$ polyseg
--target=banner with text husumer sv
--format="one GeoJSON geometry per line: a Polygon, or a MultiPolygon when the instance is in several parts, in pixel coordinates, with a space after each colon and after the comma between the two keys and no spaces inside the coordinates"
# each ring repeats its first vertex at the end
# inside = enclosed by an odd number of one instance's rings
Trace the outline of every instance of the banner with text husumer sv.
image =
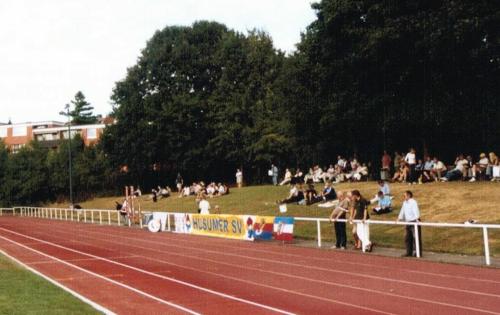
{"type": "Polygon", "coordinates": [[[190,214],[175,214],[175,232],[180,233],[211,236],[252,241],[256,239],[267,240],[271,240],[273,233],[273,225],[274,217],[262,216],[236,215],[212,215],[190,214]]]}

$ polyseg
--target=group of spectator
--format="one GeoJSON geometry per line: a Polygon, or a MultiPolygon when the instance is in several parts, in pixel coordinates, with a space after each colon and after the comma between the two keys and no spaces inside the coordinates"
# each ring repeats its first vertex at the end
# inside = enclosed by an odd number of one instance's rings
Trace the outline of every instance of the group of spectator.
{"type": "Polygon", "coordinates": [[[500,166],[498,157],[494,152],[490,152],[487,156],[484,152],[479,155],[478,159],[474,159],[471,155],[466,156],[459,154],[456,158],[453,164],[448,166],[437,157],[432,157],[427,155],[422,159],[418,159],[416,153],[415,149],[411,148],[405,156],[395,151],[393,159],[385,150],[382,159],[382,166],[380,174],[382,179],[389,179],[392,171],[392,181],[412,184],[438,181],[442,181],[467,180],[471,182],[479,180],[487,180],[496,181],[500,180],[500,166]]]}
{"type": "MultiPolygon", "coordinates": [[[[372,251],[373,245],[370,239],[370,232],[369,225],[364,222],[370,218],[369,209],[369,203],[378,202],[378,206],[373,209],[374,213],[379,214],[392,211],[390,203],[393,197],[390,194],[390,189],[387,183],[383,181],[379,181],[380,189],[375,198],[369,201],[362,196],[359,190],[355,190],[347,192],[339,191],[337,193],[338,200],[336,205],[329,217],[330,221],[334,223],[334,230],[336,241],[332,248],[345,249],[347,240],[346,229],[346,222],[349,222],[352,227],[352,233],[355,249],[362,249],[369,252],[372,251]]],[[[400,212],[396,221],[402,221],[410,223],[415,223],[420,221],[420,211],[417,203],[411,191],[406,191],[400,212]]],[[[418,256],[422,256],[422,244],[421,229],[419,225],[416,232],[414,224],[407,224],[405,236],[406,252],[403,257],[412,257],[417,256],[417,247],[415,233],[418,233],[418,247],[419,251],[418,256]]]]}
{"type": "MultiPolygon", "coordinates": [[[[410,148],[406,154],[395,152],[393,156],[384,151],[381,161],[380,179],[412,184],[440,181],[467,180],[471,182],[482,180],[500,181],[500,160],[494,152],[487,154],[481,153],[476,160],[470,155],[466,156],[459,154],[452,165],[447,165],[436,156],[425,155],[421,159],[414,148],[410,148]]],[[[299,167],[293,172],[291,168],[286,168],[280,182],[279,179],[279,168],[273,163],[268,171],[271,182],[276,185],[313,184],[330,182],[334,184],[348,181],[352,182],[364,180],[368,180],[371,175],[369,171],[369,163],[360,163],[356,157],[347,159],[338,155],[336,164],[330,164],[327,168],[316,165],[312,167],[305,174],[299,167]]]]}
{"type": "Polygon", "coordinates": [[[193,182],[191,185],[187,185],[181,188],[178,195],[179,198],[191,196],[198,196],[202,194],[209,198],[212,198],[217,196],[221,196],[229,194],[229,190],[228,186],[222,183],[218,183],[212,182],[207,185],[202,181],[198,182],[193,182]]]}
{"type": "MultiPolygon", "coordinates": [[[[365,163],[360,163],[357,158],[346,159],[342,156],[338,156],[336,164],[331,164],[327,167],[323,167],[316,165],[310,168],[306,174],[298,167],[292,175],[292,171],[286,167],[283,179],[279,184],[279,185],[296,184],[305,184],[324,183],[328,182],[337,183],[348,181],[359,181],[368,179],[369,171],[368,165],[365,163]]],[[[272,182],[274,185],[278,185],[278,174],[279,170],[273,163],[267,174],[272,178],[272,182]]]]}

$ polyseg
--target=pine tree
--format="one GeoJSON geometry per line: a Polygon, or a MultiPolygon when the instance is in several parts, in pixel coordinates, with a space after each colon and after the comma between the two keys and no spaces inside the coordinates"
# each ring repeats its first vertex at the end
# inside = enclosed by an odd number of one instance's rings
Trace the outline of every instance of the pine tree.
{"type": "Polygon", "coordinates": [[[93,114],[93,107],[86,99],[84,95],[81,91],[78,91],[74,98],[71,102],[74,106],[74,110],[69,113],[72,118],[72,123],[78,125],[92,124],[97,122],[97,118],[93,114]]]}

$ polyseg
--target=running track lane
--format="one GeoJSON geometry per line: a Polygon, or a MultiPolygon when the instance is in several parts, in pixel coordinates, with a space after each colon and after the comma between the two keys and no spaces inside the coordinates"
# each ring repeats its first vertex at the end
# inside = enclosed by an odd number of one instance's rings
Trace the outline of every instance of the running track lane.
{"type": "MultiPolygon", "coordinates": [[[[364,313],[386,313],[497,314],[500,307],[500,275],[499,270],[420,262],[367,255],[263,244],[164,233],[154,234],[138,230],[26,218],[5,218],[0,221],[0,235],[63,260],[68,260],[84,269],[99,273],[126,275],[120,281],[154,295],[164,296],[165,281],[162,276],[171,277],[251,301],[292,312],[305,313],[331,313],[335,312],[364,313]],[[89,260],[88,254],[109,259],[105,262],[98,259],[89,260]],[[130,266],[143,271],[131,270],[130,266]],[[151,273],[155,276],[147,281],[151,273]]],[[[197,312],[208,313],[212,312],[243,313],[247,310],[226,308],[225,304],[206,300],[197,293],[197,300],[207,303],[197,312]]],[[[192,298],[186,297],[184,292],[178,303],[188,303],[192,298]]],[[[256,311],[270,311],[264,308],[256,311]]]]}

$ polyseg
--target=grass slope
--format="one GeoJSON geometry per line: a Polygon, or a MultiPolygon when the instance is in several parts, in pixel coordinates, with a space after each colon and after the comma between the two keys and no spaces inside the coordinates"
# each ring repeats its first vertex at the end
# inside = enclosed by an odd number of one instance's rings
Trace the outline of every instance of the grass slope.
{"type": "MultiPolygon", "coordinates": [[[[499,183],[482,182],[472,183],[452,182],[450,183],[432,183],[421,185],[391,184],[391,190],[395,197],[394,202],[395,209],[394,213],[378,216],[372,216],[372,220],[395,220],[401,206],[404,191],[409,189],[413,191],[414,195],[420,206],[423,221],[432,222],[448,222],[461,223],[471,218],[477,220],[481,223],[500,223],[500,187],[499,183]]],[[[222,213],[269,215],[279,215],[275,201],[284,198],[288,193],[289,187],[259,186],[251,186],[240,189],[232,188],[229,195],[215,198],[209,200],[213,210],[215,205],[219,205],[222,213]]],[[[482,233],[481,229],[458,229],[426,228],[423,232],[424,244],[424,249],[430,250],[468,254],[483,254],[482,233]]],[[[155,211],[166,211],[195,212],[197,208],[194,197],[182,198],[172,197],[153,203],[148,196],[142,196],[141,201],[142,208],[155,211]]],[[[379,245],[394,247],[403,247],[403,228],[399,226],[382,226],[378,225],[371,228],[372,240],[379,245]]],[[[327,217],[330,213],[329,209],[320,208],[315,205],[309,206],[289,205],[287,216],[327,217]]],[[[374,182],[364,182],[360,183],[343,183],[335,186],[336,191],[358,189],[367,199],[371,199],[377,191],[378,185],[374,182]]],[[[122,202],[123,197],[108,197],[95,199],[80,204],[85,208],[104,209],[113,209],[116,201],[122,202]]],[[[299,222],[296,226],[296,236],[307,239],[313,239],[317,236],[315,223],[305,223],[299,222]]],[[[500,231],[489,230],[491,254],[500,255],[500,231]]],[[[327,240],[331,240],[333,236],[330,224],[322,224],[322,235],[327,240]]],[[[317,190],[321,189],[322,185],[317,185],[317,190]]]]}
{"type": "Polygon", "coordinates": [[[66,292],[40,277],[23,268],[2,255],[0,255],[0,314],[101,314],[88,305],[66,292]]]}

